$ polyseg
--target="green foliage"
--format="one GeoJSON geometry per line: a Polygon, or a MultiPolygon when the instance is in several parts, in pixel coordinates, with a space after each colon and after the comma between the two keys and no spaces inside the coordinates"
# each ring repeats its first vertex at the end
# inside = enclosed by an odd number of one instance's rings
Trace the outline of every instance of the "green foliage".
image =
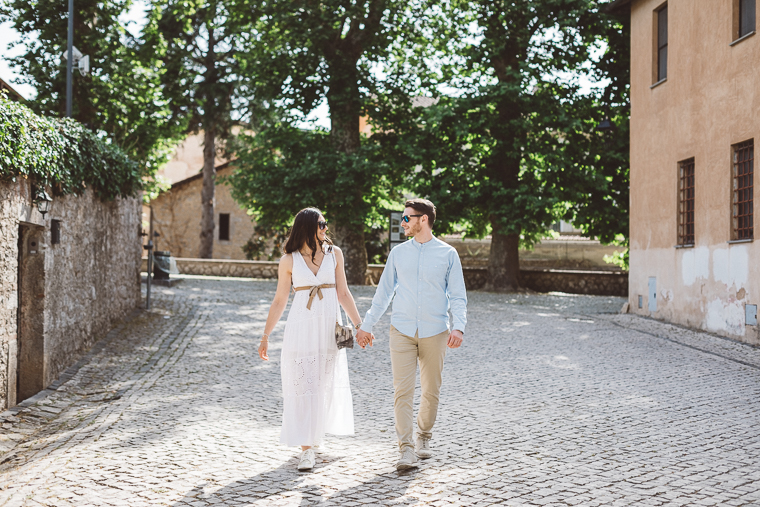
{"type": "MultiPolygon", "coordinates": [[[[73,118],[102,137],[106,137],[125,151],[131,159],[143,166],[147,175],[153,175],[168,158],[173,143],[177,140],[178,130],[169,115],[168,103],[160,94],[159,79],[166,70],[155,58],[155,53],[150,51],[139,52],[139,43],[118,19],[132,4],[132,0],[77,0],[74,4],[74,46],[91,59],[91,74],[83,77],[76,69],[73,74],[73,118]]],[[[68,15],[67,3],[60,0],[4,0],[0,7],[0,21],[9,23],[22,35],[19,44],[26,50],[9,62],[22,77],[21,82],[31,84],[38,94],[28,104],[36,113],[51,117],[64,117],[66,94],[66,60],[61,57],[66,52],[68,15]]]]}
{"type": "Polygon", "coordinates": [[[271,261],[278,260],[283,254],[283,248],[288,235],[289,227],[272,228],[268,228],[257,224],[254,228],[254,233],[242,248],[247,260],[264,260],[271,261]]]}
{"type": "Polygon", "coordinates": [[[617,251],[617,250],[611,255],[605,255],[603,259],[606,263],[611,264],[617,266],[623,270],[628,271],[629,269],[629,258],[630,250],[628,244],[628,240],[620,238],[620,242],[618,244],[625,247],[623,250],[617,251]]]}
{"type": "Polygon", "coordinates": [[[288,223],[300,209],[310,206],[319,207],[333,226],[350,224],[361,230],[386,219],[381,210],[391,201],[402,199],[397,189],[400,181],[388,177],[391,171],[379,145],[366,139],[356,153],[348,154],[335,151],[329,141],[329,133],[323,130],[304,130],[281,124],[273,128],[267,129],[254,136],[244,136],[237,148],[236,171],[225,180],[231,184],[233,197],[244,207],[250,210],[259,225],[266,228],[279,228],[288,223]]]}
{"type": "Polygon", "coordinates": [[[362,138],[359,132],[360,117],[368,114],[370,108],[378,109],[378,103],[408,84],[408,75],[399,73],[380,74],[377,69],[400,55],[409,42],[419,35],[421,19],[413,16],[414,8],[421,8],[426,2],[395,0],[363,0],[348,3],[341,0],[276,0],[260,4],[262,29],[258,31],[259,43],[246,65],[267,69],[254,82],[260,108],[254,118],[260,120],[261,133],[244,148],[238,175],[231,180],[244,204],[255,209],[257,218],[267,223],[281,223],[294,212],[308,205],[315,205],[340,216],[339,226],[359,231],[381,220],[381,208],[401,194],[392,191],[400,182],[396,160],[379,154],[380,145],[372,139],[362,138]],[[329,105],[331,124],[330,132],[317,129],[307,133],[294,127],[295,122],[309,114],[324,101],[329,105]],[[278,114],[273,122],[271,111],[276,109],[278,114]],[[259,147],[268,151],[257,154],[259,147]]]}
{"type": "Polygon", "coordinates": [[[70,119],[55,120],[36,115],[26,106],[10,101],[0,94],[0,179],[13,180],[21,176],[41,186],[50,186],[59,194],[81,193],[89,187],[102,199],[111,199],[118,197],[134,196],[142,187],[142,171],[137,163],[129,159],[125,152],[113,144],[105,142],[82,125],[70,119]]]}
{"type": "Polygon", "coordinates": [[[477,1],[451,0],[440,4],[447,23],[441,23],[429,42],[438,58],[429,65],[438,72],[437,86],[431,90],[437,101],[429,107],[409,109],[408,104],[400,104],[412,117],[403,118],[404,112],[371,117],[381,132],[394,132],[396,149],[406,155],[408,168],[416,167],[408,182],[417,194],[428,196],[440,209],[441,220],[435,227],[441,233],[463,225],[467,235],[480,236],[490,233],[518,236],[525,247],[545,236],[551,224],[562,218],[580,226],[584,233],[610,243],[619,234],[627,235],[628,183],[628,63],[627,27],[620,21],[602,14],[592,0],[477,1]],[[583,94],[575,76],[582,74],[611,81],[604,90],[583,94]],[[606,114],[617,126],[615,132],[603,135],[594,129],[606,114]],[[594,63],[591,53],[607,47],[600,60],[594,63]]]}
{"type": "Polygon", "coordinates": [[[141,53],[145,59],[154,58],[162,69],[159,79],[162,97],[169,103],[169,119],[185,132],[212,131],[222,141],[226,140],[235,121],[247,115],[248,101],[253,99],[251,83],[262,69],[246,66],[250,61],[250,51],[256,43],[256,24],[258,3],[245,0],[213,1],[197,0],[151,0],[148,21],[143,31],[141,53]]]}

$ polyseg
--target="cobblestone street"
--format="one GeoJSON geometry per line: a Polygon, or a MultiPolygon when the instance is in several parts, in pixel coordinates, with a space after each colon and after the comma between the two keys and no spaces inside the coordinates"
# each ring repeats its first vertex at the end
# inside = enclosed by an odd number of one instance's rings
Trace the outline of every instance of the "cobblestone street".
{"type": "MultiPolygon", "coordinates": [[[[347,505],[760,505],[760,350],[724,339],[617,312],[625,301],[619,298],[560,295],[504,295],[470,292],[468,323],[464,346],[447,354],[439,416],[431,444],[436,455],[411,472],[397,473],[388,336],[389,311],[377,327],[375,348],[348,350],[357,432],[353,437],[328,437],[312,473],[296,471],[298,449],[279,446],[281,396],[279,353],[284,317],[273,334],[269,363],[260,361],[256,351],[276,282],[188,277],[174,288],[154,287],[152,311],[138,311],[108,334],[71,373],[29,405],[4,414],[0,442],[0,505],[55,506],[347,505]]],[[[353,291],[362,314],[368,309],[374,288],[357,286],[353,291]]]]}

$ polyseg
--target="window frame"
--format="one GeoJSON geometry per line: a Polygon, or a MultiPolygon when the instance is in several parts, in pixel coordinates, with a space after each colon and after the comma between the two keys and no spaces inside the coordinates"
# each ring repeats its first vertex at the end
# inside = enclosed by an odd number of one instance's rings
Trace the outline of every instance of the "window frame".
{"type": "Polygon", "coordinates": [[[230,241],[231,233],[231,213],[219,213],[219,222],[218,241],[230,241]],[[226,223],[224,228],[223,226],[223,220],[222,216],[226,218],[226,223]],[[222,234],[224,229],[226,229],[226,239],[222,234]]]}
{"type": "Polygon", "coordinates": [[[695,174],[695,157],[678,162],[678,192],[677,245],[681,247],[694,246],[695,242],[695,216],[696,208],[695,191],[696,187],[695,174]]]}
{"type": "Polygon", "coordinates": [[[666,2],[656,8],[653,12],[653,81],[654,85],[658,84],[667,80],[668,74],[669,33],[669,22],[668,3],[666,2]],[[660,29],[664,26],[664,32],[660,29]]]}
{"type": "Polygon", "coordinates": [[[50,230],[51,234],[51,245],[60,244],[61,240],[61,220],[55,219],[51,219],[51,226],[50,230]]]}
{"type": "Polygon", "coordinates": [[[738,30],[736,39],[740,39],[749,35],[756,31],[756,0],[738,0],[737,11],[738,16],[737,25],[738,30]],[[751,5],[751,12],[745,12],[749,10],[749,5],[751,5]],[[751,21],[747,21],[748,18],[751,21]]]}
{"type": "Polygon", "coordinates": [[[754,138],[732,145],[732,182],[731,189],[732,193],[731,204],[731,241],[754,241],[754,138]],[[742,167],[743,163],[750,167],[742,167]]]}

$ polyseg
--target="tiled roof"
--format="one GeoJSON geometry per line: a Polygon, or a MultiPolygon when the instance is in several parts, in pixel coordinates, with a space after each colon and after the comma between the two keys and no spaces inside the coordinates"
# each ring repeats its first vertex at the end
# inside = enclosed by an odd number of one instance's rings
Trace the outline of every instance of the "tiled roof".
{"type": "MultiPolygon", "coordinates": [[[[179,181],[172,184],[171,187],[173,189],[183,186],[191,182],[203,178],[202,168],[201,171],[198,173],[185,179],[179,181]]],[[[216,169],[217,173],[222,170],[226,169],[230,164],[232,162],[227,162],[217,166],[216,169]]]]}

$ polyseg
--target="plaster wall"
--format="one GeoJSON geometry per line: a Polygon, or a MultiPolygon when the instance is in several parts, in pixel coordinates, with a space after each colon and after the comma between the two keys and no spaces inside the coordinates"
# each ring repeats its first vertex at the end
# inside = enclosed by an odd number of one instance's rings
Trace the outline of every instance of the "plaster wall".
{"type": "Polygon", "coordinates": [[[668,59],[667,80],[654,84],[656,12],[663,4],[662,0],[637,0],[631,6],[631,239],[629,300],[631,311],[721,334],[760,345],[757,326],[744,326],[746,304],[760,303],[760,264],[752,262],[760,253],[755,242],[731,244],[732,190],[732,145],[751,139],[760,140],[760,36],[750,36],[735,44],[734,19],[735,2],[731,0],[672,0],[668,2],[668,59]],[[695,244],[693,248],[677,248],[678,192],[678,162],[694,157],[695,161],[695,244]],[[655,278],[654,293],[649,293],[651,276],[655,278]],[[652,298],[656,303],[656,309],[648,310],[652,298]]]}
{"type": "Polygon", "coordinates": [[[81,196],[55,197],[51,211],[44,219],[32,204],[29,185],[23,179],[16,183],[0,181],[0,409],[12,406],[31,393],[16,393],[17,377],[26,375],[27,381],[20,384],[42,389],[51,383],[117,321],[140,303],[139,266],[141,249],[139,242],[140,206],[137,198],[123,199],[103,203],[88,192],[81,196]],[[61,242],[52,245],[50,227],[53,219],[61,221],[61,242]],[[18,346],[21,337],[27,338],[26,347],[18,346]],[[24,275],[20,284],[19,273],[24,275]]]}
{"type": "MultiPolygon", "coordinates": [[[[194,258],[199,256],[200,242],[201,196],[202,178],[195,177],[171,186],[170,190],[161,194],[152,203],[154,218],[154,230],[160,234],[157,240],[158,250],[169,250],[174,257],[194,258]]],[[[249,215],[232,199],[230,186],[223,184],[217,184],[215,190],[214,208],[215,222],[213,254],[214,259],[246,260],[241,248],[251,237],[254,231],[254,223],[249,215]],[[230,214],[230,240],[219,241],[219,215],[224,213],[230,214]]],[[[229,175],[232,169],[227,166],[218,170],[217,177],[229,175]]]]}
{"type": "MultiPolygon", "coordinates": [[[[188,135],[186,139],[177,145],[171,160],[158,171],[159,175],[164,177],[172,184],[198,174],[202,169],[204,162],[203,149],[204,131],[198,132],[200,133],[188,135]]],[[[223,164],[227,159],[217,156],[215,162],[216,166],[223,164]]]]}

